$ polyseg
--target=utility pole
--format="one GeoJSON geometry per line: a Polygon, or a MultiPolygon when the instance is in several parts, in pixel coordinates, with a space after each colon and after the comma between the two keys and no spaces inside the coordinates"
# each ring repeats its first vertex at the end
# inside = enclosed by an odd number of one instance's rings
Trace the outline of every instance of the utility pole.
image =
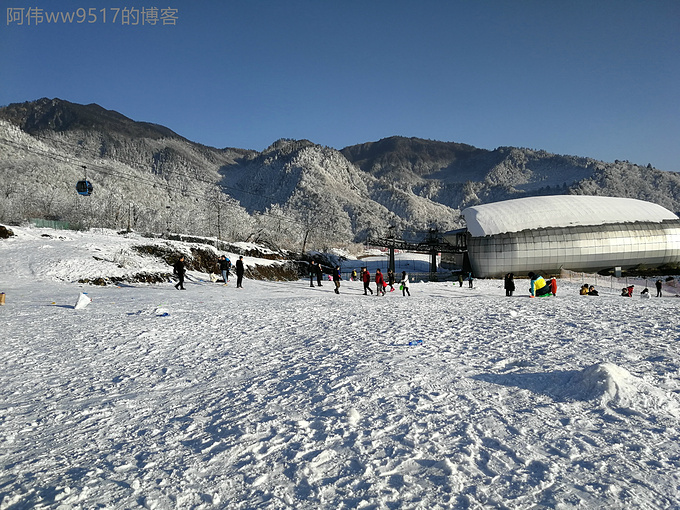
{"type": "Polygon", "coordinates": [[[220,198],[221,197],[217,196],[217,206],[216,204],[217,210],[217,234],[218,239],[222,240],[221,229],[221,203],[220,198]]]}
{"type": "Polygon", "coordinates": [[[430,257],[431,255],[430,264],[430,281],[437,281],[436,273],[437,271],[437,256],[438,252],[437,245],[437,236],[438,230],[434,229],[430,229],[428,236],[428,243],[430,246],[430,257]]]}
{"type": "Polygon", "coordinates": [[[131,221],[132,215],[132,211],[133,203],[131,202],[129,203],[128,218],[127,230],[128,234],[132,229],[131,230],[132,219],[131,221]]]}
{"type": "Polygon", "coordinates": [[[389,241],[389,256],[388,269],[394,272],[395,270],[395,236],[394,231],[395,227],[390,225],[388,237],[389,241]]]}

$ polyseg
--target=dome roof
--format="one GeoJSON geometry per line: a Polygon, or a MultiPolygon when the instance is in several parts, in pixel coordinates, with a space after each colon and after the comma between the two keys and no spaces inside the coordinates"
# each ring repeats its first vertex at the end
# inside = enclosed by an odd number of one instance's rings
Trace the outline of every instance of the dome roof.
{"type": "Polygon", "coordinates": [[[555,196],[529,197],[469,207],[460,212],[466,221],[468,230],[472,236],[477,237],[537,228],[579,226],[639,222],[659,222],[679,219],[674,213],[656,204],[635,199],[578,195],[553,195],[555,196]]]}

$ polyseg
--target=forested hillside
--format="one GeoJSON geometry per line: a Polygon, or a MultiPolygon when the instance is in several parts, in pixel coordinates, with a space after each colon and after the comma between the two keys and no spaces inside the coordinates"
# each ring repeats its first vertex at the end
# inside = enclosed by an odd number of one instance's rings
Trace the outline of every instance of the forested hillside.
{"type": "Polygon", "coordinates": [[[157,233],[175,232],[218,237],[234,241],[253,240],[290,249],[327,249],[357,242],[392,231],[412,238],[430,229],[446,230],[462,226],[460,210],[466,206],[525,196],[574,193],[632,197],[655,202],[674,211],[680,210],[680,175],[626,162],[606,163],[585,157],[556,155],[539,150],[508,147],[486,150],[459,143],[395,137],[336,150],[305,140],[278,140],[262,152],[232,148],[217,149],[192,142],[160,125],[136,121],[96,105],[77,105],[56,98],[0,107],[0,222],[17,224],[32,218],[66,221],[77,227],[129,228],[157,233]],[[86,178],[95,186],[91,197],[76,194],[75,183],[86,178]]]}

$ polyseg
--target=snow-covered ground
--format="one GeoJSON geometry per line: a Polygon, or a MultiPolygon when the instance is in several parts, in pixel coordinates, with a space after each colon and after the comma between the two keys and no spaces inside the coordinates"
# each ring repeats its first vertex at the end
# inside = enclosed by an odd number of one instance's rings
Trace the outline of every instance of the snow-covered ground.
{"type": "Polygon", "coordinates": [[[7,293],[0,314],[0,508],[154,508],[457,509],[470,508],[680,509],[680,298],[622,298],[616,289],[601,288],[600,297],[578,296],[579,282],[560,281],[558,297],[530,299],[520,279],[516,297],[506,298],[499,280],[477,280],[474,290],[449,283],[411,283],[411,298],[395,291],[383,297],[363,296],[360,283],[343,281],[339,296],[328,283],[311,289],[307,280],[292,282],[245,281],[243,289],[204,282],[206,276],[193,273],[184,293],[167,284],[142,284],[101,287],[71,283],[86,275],[110,276],[112,271],[168,270],[167,266],[128,250],[136,240],[113,235],[14,229],[18,237],[0,241],[0,292],[7,293]],[[82,291],[93,301],[80,311],[73,308],[82,291]]]}

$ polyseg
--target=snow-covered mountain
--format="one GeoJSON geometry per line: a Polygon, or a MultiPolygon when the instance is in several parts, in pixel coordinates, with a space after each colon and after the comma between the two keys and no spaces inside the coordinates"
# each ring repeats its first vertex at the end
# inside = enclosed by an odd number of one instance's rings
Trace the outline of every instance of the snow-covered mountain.
{"type": "Polygon", "coordinates": [[[261,153],[244,158],[235,164],[222,169],[223,183],[229,194],[252,213],[275,210],[284,212],[286,216],[296,218],[300,225],[323,227],[317,235],[327,247],[339,239],[355,238],[360,239],[384,233],[390,225],[401,229],[451,228],[458,225],[458,211],[431,200],[382,181],[352,164],[338,150],[313,144],[309,141],[279,140],[261,153]]]}
{"type": "Polygon", "coordinates": [[[385,183],[393,182],[414,193],[458,210],[473,205],[526,196],[557,194],[589,194],[635,198],[654,202],[676,211],[680,210],[680,174],[618,161],[608,163],[585,157],[558,155],[539,150],[509,147],[500,147],[492,151],[457,143],[398,137],[390,138],[345,148],[341,152],[353,163],[385,183]]]}
{"type": "Polygon", "coordinates": [[[160,125],[136,121],[96,105],[77,105],[56,98],[0,107],[0,203],[0,222],[17,223],[33,217],[68,221],[79,225],[211,235],[236,241],[256,240],[293,249],[326,248],[385,234],[390,226],[400,232],[461,227],[460,210],[466,206],[524,196],[567,193],[623,196],[652,201],[677,212],[680,208],[680,175],[626,162],[606,163],[583,157],[557,155],[538,150],[503,147],[491,151],[457,143],[395,137],[336,150],[304,140],[278,140],[262,152],[231,148],[217,149],[192,142],[160,125]],[[86,177],[96,186],[93,196],[86,198],[75,195],[75,182],[86,177]]]}
{"type": "Polygon", "coordinates": [[[43,100],[4,107],[0,112],[0,193],[4,199],[0,204],[0,216],[4,222],[19,223],[28,218],[39,218],[67,221],[78,226],[127,227],[157,232],[174,231],[234,237],[251,233],[252,219],[237,203],[221,192],[218,185],[220,167],[231,164],[248,152],[236,149],[214,149],[190,142],[166,128],[146,123],[139,123],[95,105],[82,106],[59,100],[43,100]],[[85,198],[75,194],[75,183],[86,177],[95,186],[93,196],[85,198]]]}

